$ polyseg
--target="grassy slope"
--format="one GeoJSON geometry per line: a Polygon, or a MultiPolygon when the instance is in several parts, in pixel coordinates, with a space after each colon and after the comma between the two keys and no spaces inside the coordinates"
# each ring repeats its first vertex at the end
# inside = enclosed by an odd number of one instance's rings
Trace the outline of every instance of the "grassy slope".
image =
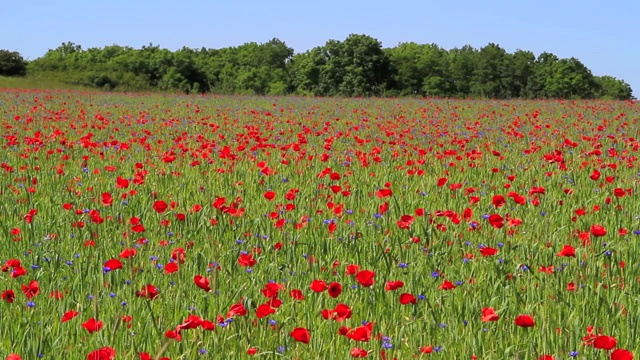
{"type": "Polygon", "coordinates": [[[52,89],[75,90],[86,90],[87,88],[81,86],[68,84],[49,79],[42,79],[30,77],[10,77],[0,76],[0,88],[34,89],[52,89]]]}

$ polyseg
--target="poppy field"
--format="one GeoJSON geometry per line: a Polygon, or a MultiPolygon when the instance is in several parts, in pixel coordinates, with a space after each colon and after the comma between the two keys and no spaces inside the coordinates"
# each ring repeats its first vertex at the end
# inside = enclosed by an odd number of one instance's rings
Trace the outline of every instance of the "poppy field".
{"type": "Polygon", "coordinates": [[[8,359],[316,359],[320,358],[425,359],[632,359],[638,348],[640,276],[640,161],[640,108],[632,101],[518,101],[411,99],[365,99],[143,95],[6,89],[1,91],[0,232],[3,236],[0,260],[0,357],[8,359]]]}

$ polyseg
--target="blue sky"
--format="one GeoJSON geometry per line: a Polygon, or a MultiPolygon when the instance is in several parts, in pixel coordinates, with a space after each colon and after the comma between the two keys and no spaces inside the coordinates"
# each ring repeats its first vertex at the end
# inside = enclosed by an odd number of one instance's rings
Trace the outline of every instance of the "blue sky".
{"type": "Polygon", "coordinates": [[[640,92],[640,72],[637,65],[640,61],[640,27],[637,16],[640,12],[640,2],[615,0],[604,1],[584,0],[464,0],[433,1],[327,0],[321,1],[299,0],[244,1],[186,0],[177,1],[159,0],[115,0],[107,1],[67,0],[31,0],[27,1],[10,1],[3,5],[0,17],[0,48],[20,52],[25,58],[34,59],[64,42],[71,41],[85,48],[116,44],[138,47],[152,43],[175,51],[182,46],[216,48],[239,45],[250,41],[265,42],[276,36],[299,52],[324,44],[329,39],[343,40],[351,33],[371,35],[381,41],[384,47],[392,47],[401,42],[435,43],[447,49],[468,44],[479,48],[493,41],[510,52],[520,49],[530,50],[537,54],[547,50],[561,57],[577,57],[596,75],[611,75],[624,80],[631,85],[637,97],[640,92]]]}

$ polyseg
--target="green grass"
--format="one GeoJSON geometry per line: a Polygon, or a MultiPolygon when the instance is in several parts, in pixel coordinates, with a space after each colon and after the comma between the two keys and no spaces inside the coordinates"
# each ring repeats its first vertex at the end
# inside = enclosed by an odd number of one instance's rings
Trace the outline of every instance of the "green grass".
{"type": "Polygon", "coordinates": [[[54,90],[87,90],[87,87],[64,83],[65,82],[50,79],[34,77],[12,77],[0,76],[0,89],[31,89],[35,90],[39,89],[54,90]]]}
{"type": "Polygon", "coordinates": [[[588,326],[617,339],[619,348],[637,350],[638,265],[640,261],[639,225],[637,143],[628,133],[640,126],[637,106],[620,102],[449,101],[190,96],[34,91],[0,91],[3,130],[0,181],[0,233],[4,235],[0,263],[17,258],[28,274],[14,279],[10,270],[0,273],[1,291],[14,290],[15,302],[0,301],[2,323],[12,325],[0,327],[0,357],[15,351],[25,359],[50,358],[85,359],[92,350],[111,346],[117,353],[116,359],[134,359],[142,351],[178,359],[246,359],[247,348],[258,348],[258,358],[277,359],[349,358],[354,346],[370,351],[369,358],[379,359],[387,336],[394,347],[385,350],[389,358],[494,359],[534,360],[546,353],[567,360],[571,351],[579,351],[578,359],[608,359],[607,352],[582,344],[588,326]],[[164,336],[192,315],[215,322],[239,302],[249,311],[211,332],[201,328],[183,330],[181,342],[164,336]],[[282,285],[278,295],[283,304],[266,318],[256,318],[256,309],[268,301],[262,291],[271,280],[282,285]],[[375,323],[370,341],[360,343],[337,334],[341,326],[357,328],[366,320],[375,323]],[[375,272],[375,285],[366,288],[345,271],[350,263],[375,272]],[[313,280],[341,283],[343,290],[337,298],[309,290],[313,280]],[[343,303],[351,308],[352,317],[342,322],[323,319],[321,312],[343,303]],[[576,233],[588,233],[593,224],[604,225],[608,234],[583,245],[576,233]],[[20,287],[36,279],[41,289],[31,308],[20,287]],[[178,271],[167,275],[164,269],[179,247],[187,254],[178,271]],[[289,333],[300,326],[311,331],[310,344],[297,343],[289,333]],[[519,314],[531,314],[537,323],[531,328],[518,328],[513,321],[519,314]],[[91,317],[103,321],[105,327],[90,335],[81,325],[91,317]],[[148,283],[160,289],[153,301],[135,295],[148,283]],[[493,307],[501,318],[495,322],[480,322],[483,307],[493,307]],[[242,252],[253,253],[258,263],[249,269],[237,263],[242,252]],[[194,284],[196,274],[209,278],[211,291],[205,292],[194,284]],[[576,247],[576,258],[556,256],[566,243],[576,247]],[[504,218],[504,228],[493,227],[485,217],[496,213],[504,218]],[[106,260],[121,259],[122,269],[104,272],[106,260]],[[400,293],[414,294],[417,304],[400,305],[400,293]],[[404,281],[402,289],[385,291],[386,281],[404,281]],[[482,257],[481,245],[498,249],[496,256],[482,257]],[[405,214],[415,218],[407,229],[397,224],[405,214]],[[136,248],[136,257],[125,259],[118,256],[128,248],[136,248]],[[64,324],[61,318],[69,309],[80,313],[64,324]],[[491,200],[497,195],[505,196],[506,204],[497,208],[491,200]],[[160,214],[153,206],[160,199],[170,207],[160,214]],[[289,292],[300,289],[306,299],[294,301],[289,292]],[[387,198],[375,194],[385,185],[393,191],[387,198]],[[526,198],[520,206],[508,194],[514,192],[526,198]],[[445,280],[457,285],[452,291],[439,289],[445,280]],[[425,355],[418,350],[428,345],[440,351],[425,355]],[[128,188],[118,187],[118,178],[130,180],[128,188]],[[600,179],[590,179],[595,168],[602,172],[600,179]],[[614,197],[616,187],[624,190],[625,197],[614,197]],[[531,192],[533,187],[544,187],[544,195],[531,192]],[[538,271],[542,267],[555,266],[552,273],[538,271]],[[264,196],[266,191],[276,192],[273,201],[264,196]],[[577,290],[566,291],[572,281],[577,290]],[[60,291],[62,299],[49,294],[60,291]]]}

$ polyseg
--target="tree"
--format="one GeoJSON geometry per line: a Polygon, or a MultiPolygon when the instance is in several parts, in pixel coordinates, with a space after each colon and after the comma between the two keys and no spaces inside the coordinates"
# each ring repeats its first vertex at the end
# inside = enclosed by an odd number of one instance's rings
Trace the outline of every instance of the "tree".
{"type": "Polygon", "coordinates": [[[528,97],[526,91],[528,83],[533,74],[536,59],[534,54],[530,51],[518,50],[511,55],[512,60],[512,72],[509,83],[510,91],[513,97],[524,98],[528,97]]]}
{"type": "Polygon", "coordinates": [[[492,98],[509,98],[515,96],[509,90],[508,81],[512,72],[512,65],[511,58],[503,48],[496,44],[491,43],[480,49],[477,55],[477,62],[474,71],[471,89],[473,94],[477,96],[492,98]]]}
{"type": "Polygon", "coordinates": [[[393,82],[394,89],[401,95],[410,95],[415,94],[431,96],[451,96],[453,91],[453,82],[451,78],[450,62],[449,53],[435,44],[429,44],[421,45],[414,43],[401,43],[395,48],[386,50],[390,60],[394,71],[393,82]]]}
{"type": "Polygon", "coordinates": [[[546,82],[551,75],[554,64],[559,61],[559,58],[554,54],[547,52],[543,52],[538,56],[533,65],[532,72],[527,82],[525,92],[527,98],[535,99],[536,98],[547,98],[551,95],[547,93],[546,82]]]}
{"type": "Polygon", "coordinates": [[[341,58],[339,62],[344,65],[344,77],[342,83],[339,87],[340,95],[351,96],[363,95],[367,96],[383,94],[391,77],[391,69],[389,59],[383,51],[381,43],[376,39],[367,35],[350,34],[341,45],[341,58]]]}
{"type": "Polygon", "coordinates": [[[320,74],[322,66],[326,64],[326,57],[324,56],[322,47],[316,47],[304,53],[295,55],[292,60],[288,63],[288,72],[290,75],[290,88],[296,93],[302,95],[323,95],[319,89],[320,79],[320,74]]]}
{"type": "Polygon", "coordinates": [[[574,58],[568,59],[561,59],[551,65],[550,72],[545,81],[545,92],[548,97],[555,98],[593,98],[596,94],[596,90],[598,85],[590,70],[583,65],[580,61],[574,58]]]}
{"type": "Polygon", "coordinates": [[[599,84],[600,91],[598,97],[609,99],[621,100],[634,99],[632,89],[629,84],[623,81],[611,76],[602,76],[600,77],[596,77],[596,80],[599,84]]]}
{"type": "Polygon", "coordinates": [[[422,84],[422,94],[428,96],[451,96],[453,91],[453,83],[451,79],[450,62],[449,53],[435,44],[422,45],[422,51],[418,61],[418,65],[423,75],[422,84]]]}
{"type": "Polygon", "coordinates": [[[471,87],[476,65],[477,50],[470,45],[466,45],[461,48],[453,48],[449,53],[451,74],[451,79],[453,82],[453,87],[454,91],[453,96],[460,97],[468,97],[471,93],[471,87]]]}
{"type": "Polygon", "coordinates": [[[326,42],[324,46],[317,47],[305,53],[294,56],[289,67],[292,86],[298,93],[325,96],[363,96],[382,95],[387,89],[393,75],[390,59],[383,49],[380,42],[370,36],[350,34],[345,41],[330,40],[326,42]]]}
{"type": "Polygon", "coordinates": [[[103,89],[114,89],[120,91],[146,91],[154,89],[192,93],[199,92],[211,92],[221,94],[237,94],[280,95],[293,94],[324,96],[386,96],[409,95],[444,97],[535,98],[586,98],[601,97],[613,99],[626,99],[632,96],[631,87],[623,81],[607,76],[595,77],[587,67],[575,58],[561,59],[547,51],[536,57],[531,51],[518,50],[511,54],[497,44],[491,43],[479,49],[469,46],[446,50],[434,44],[400,43],[397,47],[384,49],[379,40],[367,35],[351,34],[343,41],[331,40],[306,52],[297,54],[281,40],[274,38],[262,44],[251,42],[235,47],[216,49],[193,49],[185,47],[175,52],[152,44],[138,49],[116,45],[85,49],[73,42],[66,42],[27,64],[18,54],[4,50],[0,54],[0,74],[24,74],[28,72],[30,76],[103,89]],[[18,70],[13,67],[14,62],[19,65],[18,70]]]}
{"type": "Polygon", "coordinates": [[[26,62],[23,58],[18,52],[14,52],[6,50],[0,50],[0,75],[5,76],[25,76],[27,72],[26,62]]]}
{"type": "Polygon", "coordinates": [[[422,46],[414,42],[408,43],[400,43],[397,47],[385,50],[390,60],[391,65],[394,70],[394,74],[393,78],[394,88],[399,95],[407,95],[416,94],[422,91],[423,82],[426,76],[423,69],[419,66],[419,61],[422,50],[422,46]]]}

